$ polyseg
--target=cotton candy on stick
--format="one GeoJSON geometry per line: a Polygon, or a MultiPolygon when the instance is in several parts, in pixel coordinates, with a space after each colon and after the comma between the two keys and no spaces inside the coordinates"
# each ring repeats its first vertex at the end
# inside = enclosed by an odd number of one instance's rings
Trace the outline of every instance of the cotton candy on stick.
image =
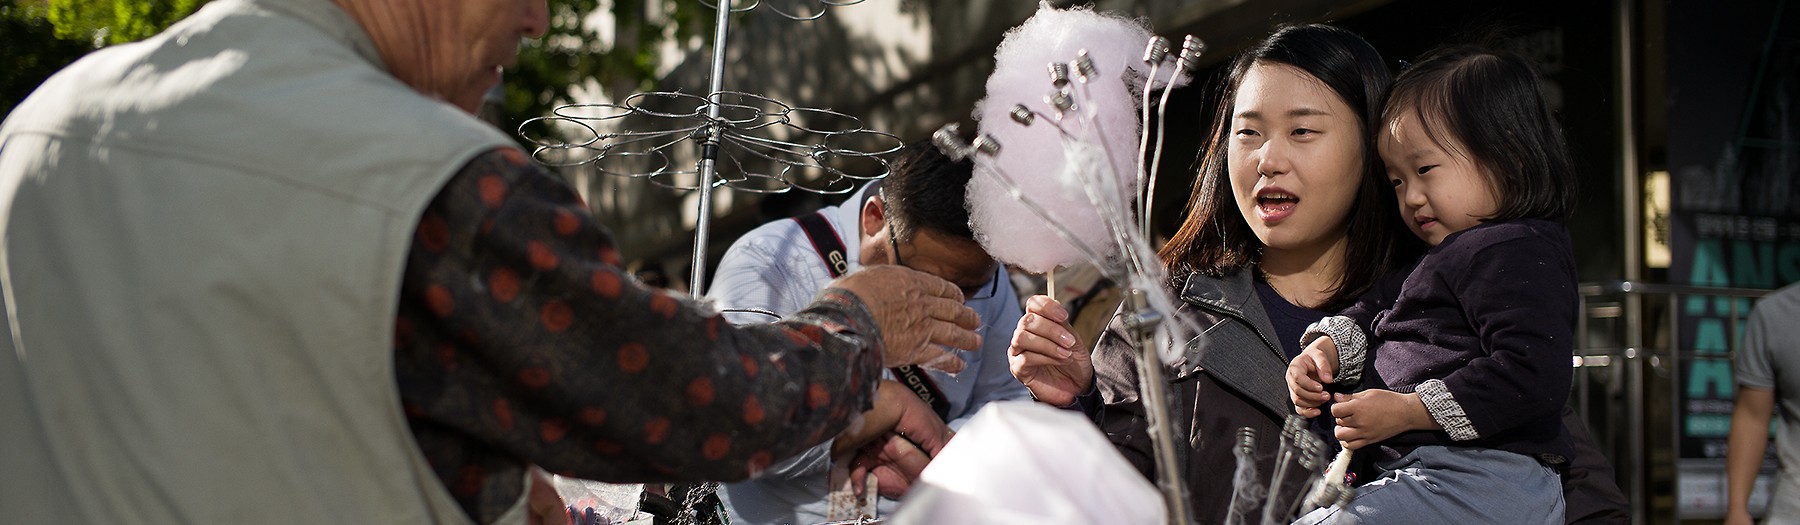
{"type": "Polygon", "coordinates": [[[1113,261],[1089,261],[1078,249],[1058,237],[1044,221],[1036,219],[995,177],[997,169],[1012,175],[1023,197],[1057,213],[1057,219],[1077,238],[1092,243],[1104,258],[1119,258],[1117,234],[1109,228],[1108,218],[1129,224],[1132,218],[1119,216],[1132,208],[1138,160],[1129,154],[1138,146],[1139,126],[1128,78],[1151,79],[1150,66],[1142,61],[1140,51],[1152,35],[1141,23],[1084,9],[1060,10],[1042,3],[1037,14],[1020,26],[1009,31],[996,54],[996,70],[987,83],[987,95],[977,114],[982,133],[1007,146],[994,156],[976,156],[976,172],[968,191],[972,224],[978,238],[994,257],[1032,272],[1045,272],[1057,266],[1085,262],[1114,267],[1113,261]],[[1072,119],[1045,99],[1055,91],[1046,75],[1046,65],[1071,62],[1084,48],[1099,75],[1078,86],[1084,106],[1073,111],[1096,110],[1072,119]],[[1081,176],[1107,177],[1105,202],[1096,204],[1081,176]],[[1025,105],[1029,114],[1048,116],[1028,127],[1011,120],[1015,105],[1025,105]],[[1102,218],[1102,209],[1117,210],[1114,217],[1102,218]]]}

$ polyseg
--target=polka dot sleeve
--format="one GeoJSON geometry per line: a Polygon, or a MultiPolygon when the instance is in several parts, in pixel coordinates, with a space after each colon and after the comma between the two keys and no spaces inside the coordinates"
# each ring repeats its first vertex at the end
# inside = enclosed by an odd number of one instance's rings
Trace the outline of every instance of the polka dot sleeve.
{"type": "Polygon", "coordinates": [[[556,473],[606,481],[738,480],[838,433],[852,416],[869,408],[880,367],[879,336],[867,308],[851,293],[828,289],[807,309],[776,324],[737,327],[676,294],[644,287],[623,273],[610,233],[595,222],[568,184],[528,163],[518,150],[500,149],[479,156],[441,190],[420,218],[405,269],[395,336],[396,377],[410,426],[435,471],[476,520],[488,522],[519,497],[525,464],[536,464],[556,473]]]}

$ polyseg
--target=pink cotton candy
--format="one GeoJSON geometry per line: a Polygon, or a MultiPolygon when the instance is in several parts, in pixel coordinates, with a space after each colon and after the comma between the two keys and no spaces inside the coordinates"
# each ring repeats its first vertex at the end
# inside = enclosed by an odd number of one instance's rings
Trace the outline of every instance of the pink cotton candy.
{"type": "Polygon", "coordinates": [[[1143,61],[1144,49],[1153,34],[1140,22],[1087,9],[1057,9],[1044,2],[1033,17],[1007,33],[996,54],[996,70],[986,83],[987,96],[978,106],[980,133],[992,136],[1002,147],[997,156],[976,155],[976,173],[967,189],[973,229],[984,247],[999,260],[1039,274],[1058,266],[1085,262],[1106,265],[1109,261],[1091,261],[1052,230],[1052,226],[1019,201],[1026,198],[1047,212],[1074,237],[1103,258],[1116,261],[1119,251],[1112,229],[1137,222],[1130,214],[1135,205],[1141,131],[1138,103],[1144,78],[1161,85],[1174,65],[1170,60],[1154,75],[1143,61]],[[1084,84],[1071,64],[1069,89],[1080,105],[1059,120],[1066,137],[1054,125],[1056,110],[1044,99],[1055,91],[1048,71],[1050,63],[1071,63],[1085,48],[1097,73],[1084,84]],[[1020,125],[1008,115],[1020,103],[1039,114],[1031,126],[1020,125]],[[1015,196],[996,177],[1001,171],[1011,178],[1020,192],[1015,196]],[[1092,110],[1090,126],[1074,113],[1092,110]],[[1065,142],[1071,139],[1082,143],[1072,147],[1065,142]]]}

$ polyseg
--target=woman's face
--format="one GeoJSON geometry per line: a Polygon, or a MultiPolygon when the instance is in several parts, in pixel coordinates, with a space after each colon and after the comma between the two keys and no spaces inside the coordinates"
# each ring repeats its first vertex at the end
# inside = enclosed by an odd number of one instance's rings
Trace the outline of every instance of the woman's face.
{"type": "Polygon", "coordinates": [[[1239,210],[1260,241],[1271,251],[1322,250],[1345,239],[1349,217],[1363,174],[1363,134],[1357,114],[1332,90],[1316,78],[1293,66],[1260,62],[1253,65],[1242,80],[1234,100],[1228,150],[1229,176],[1239,210]]]}

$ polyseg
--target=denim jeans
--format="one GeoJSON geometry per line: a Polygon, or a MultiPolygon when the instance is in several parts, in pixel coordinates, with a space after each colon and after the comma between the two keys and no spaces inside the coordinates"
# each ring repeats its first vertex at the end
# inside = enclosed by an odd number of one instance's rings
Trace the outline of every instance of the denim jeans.
{"type": "Polygon", "coordinates": [[[1381,476],[1357,489],[1355,497],[1347,506],[1320,508],[1303,516],[1294,523],[1307,525],[1392,524],[1442,524],[1471,525],[1489,523],[1563,525],[1565,509],[1560,479],[1553,469],[1528,456],[1494,449],[1426,446],[1381,466],[1381,476]]]}

